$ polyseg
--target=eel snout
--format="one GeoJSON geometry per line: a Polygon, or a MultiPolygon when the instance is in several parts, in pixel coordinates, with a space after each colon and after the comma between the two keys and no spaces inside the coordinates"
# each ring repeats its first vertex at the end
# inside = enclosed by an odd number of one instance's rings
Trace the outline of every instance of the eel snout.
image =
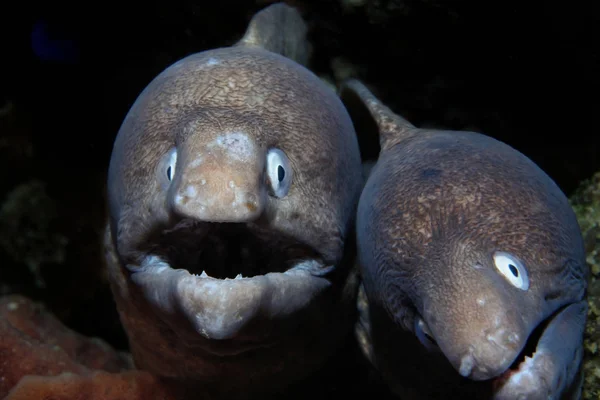
{"type": "Polygon", "coordinates": [[[480,330],[480,334],[464,343],[463,350],[450,359],[456,370],[463,376],[473,380],[484,380],[493,378],[500,375],[507,370],[520,353],[527,340],[527,333],[524,326],[519,321],[508,316],[493,319],[494,323],[491,327],[480,330]]]}
{"type": "Polygon", "coordinates": [[[173,211],[180,216],[200,221],[221,222],[246,222],[254,220],[262,214],[265,207],[267,192],[264,180],[265,151],[254,143],[248,135],[240,132],[234,132],[220,135],[208,143],[189,143],[177,163],[177,170],[170,193],[170,204],[173,211]]]}
{"type": "Polygon", "coordinates": [[[527,324],[514,313],[508,313],[495,317],[494,328],[477,330],[482,334],[474,335],[476,325],[471,321],[469,334],[447,330],[440,335],[437,331],[436,341],[452,365],[461,376],[476,381],[487,381],[492,385],[495,400],[521,399],[546,399],[553,394],[560,393],[575,387],[576,376],[582,359],[582,340],[588,303],[580,301],[562,307],[536,325],[527,324]]]}
{"type": "Polygon", "coordinates": [[[472,296],[462,296],[460,291],[451,298],[430,298],[424,305],[424,319],[433,338],[452,366],[463,377],[476,381],[492,379],[504,373],[518,357],[527,344],[528,338],[538,322],[532,319],[531,323],[519,313],[511,309],[509,299],[502,294],[494,295],[490,290],[483,290],[472,296]],[[445,304],[439,302],[444,300],[445,304]]]}

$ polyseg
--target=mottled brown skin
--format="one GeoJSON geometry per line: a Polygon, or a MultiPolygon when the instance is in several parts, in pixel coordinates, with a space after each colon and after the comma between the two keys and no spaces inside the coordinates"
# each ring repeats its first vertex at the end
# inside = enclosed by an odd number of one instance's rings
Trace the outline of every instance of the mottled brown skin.
{"type": "Polygon", "coordinates": [[[580,382],[575,376],[581,360],[581,344],[587,306],[584,300],[588,273],[579,226],[567,199],[554,182],[529,159],[503,143],[479,133],[418,129],[383,105],[359,81],[349,81],[341,96],[349,106],[359,104],[368,108],[380,130],[381,152],[362,193],[357,213],[357,242],[361,276],[368,306],[364,305],[358,332],[367,357],[374,363],[395,392],[407,398],[517,398],[538,399],[559,396],[572,382],[576,393],[580,382]],[[528,341],[534,351],[537,338],[531,333],[545,321],[550,321],[543,352],[537,347],[537,366],[530,378],[508,384],[497,378],[513,364],[528,341]],[[499,250],[517,257],[528,271],[529,289],[522,290],[510,284],[494,265],[493,254],[499,250]],[[426,324],[434,341],[429,348],[417,338],[415,324],[420,319],[426,324]],[[571,312],[559,314],[564,322],[552,324],[558,311],[569,305],[571,312]],[[473,363],[460,364],[471,353],[473,363]]]}
{"type": "MultiPolygon", "coordinates": [[[[223,132],[245,131],[250,134],[263,149],[275,146],[285,149],[295,171],[302,171],[294,177],[295,196],[266,210],[275,213],[272,217],[286,218],[278,228],[284,233],[299,237],[312,247],[317,248],[331,264],[339,261],[345,234],[354,208],[348,198],[353,196],[359,185],[360,166],[353,128],[345,110],[333,92],[308,70],[291,60],[265,50],[242,47],[232,47],[207,51],[190,56],[170,67],[151,82],[136,101],[122,125],[114,146],[111,168],[120,168],[110,175],[116,177],[109,182],[111,194],[111,214],[124,215],[121,225],[129,221],[125,218],[142,202],[150,203],[158,190],[155,171],[158,161],[175,143],[198,152],[205,142],[223,132]],[[219,60],[218,68],[210,68],[205,65],[212,58],[219,60]]],[[[145,221],[167,220],[167,215],[147,214],[131,218],[137,226],[123,228],[118,240],[133,247],[137,242],[147,239],[138,232],[145,228],[145,221]]],[[[162,214],[167,212],[164,207],[157,207],[162,214]]]]}
{"type": "MultiPolygon", "coordinates": [[[[281,27],[281,22],[268,20],[291,12],[288,6],[275,5],[278,9],[250,27],[244,39],[234,47],[211,50],[188,56],[159,74],[140,95],[126,117],[115,141],[109,172],[108,193],[110,212],[106,241],[108,271],[119,313],[128,335],[136,366],[167,378],[192,397],[201,391],[223,394],[226,398],[251,397],[280,389],[314,371],[335,349],[341,334],[351,328],[353,289],[348,273],[346,238],[350,233],[361,184],[360,158],[355,134],[347,112],[334,92],[303,66],[279,54],[271,32],[263,23],[281,27]],[[203,279],[193,275],[214,266],[203,265],[182,274],[147,272],[143,265],[150,255],[163,255],[204,245],[201,255],[224,246],[229,250],[218,254],[228,255],[242,251],[227,238],[213,245],[212,229],[227,231],[229,226],[240,231],[238,237],[264,238],[251,242],[250,251],[283,252],[289,247],[296,250],[293,256],[315,261],[320,267],[302,270],[292,279],[284,272],[288,264],[279,265],[278,274],[251,273],[252,279],[203,279]],[[269,181],[265,175],[265,156],[272,147],[284,151],[294,172],[289,193],[281,199],[267,193],[269,181]],[[164,158],[175,147],[178,155],[173,181],[164,183],[164,158]],[[260,47],[261,35],[270,38],[265,45],[270,51],[260,47]],[[161,242],[164,235],[170,235],[170,242],[161,242]],[[226,138],[226,147],[215,146],[226,138]],[[233,195],[227,186],[239,189],[233,195]],[[241,132],[241,141],[232,140],[241,132]],[[237,203],[238,193],[245,201],[237,203]],[[196,291],[193,284],[204,285],[196,291]]],[[[280,51],[305,54],[293,40],[305,40],[294,32],[280,51]]],[[[171,269],[187,269],[169,259],[171,269]]]]}

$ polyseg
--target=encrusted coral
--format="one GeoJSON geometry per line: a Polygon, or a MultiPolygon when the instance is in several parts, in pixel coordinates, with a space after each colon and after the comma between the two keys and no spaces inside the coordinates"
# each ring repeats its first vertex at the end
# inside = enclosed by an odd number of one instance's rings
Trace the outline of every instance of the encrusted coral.
{"type": "Polygon", "coordinates": [[[42,306],[22,296],[13,295],[0,298],[0,398],[7,400],[37,400],[42,399],[65,400],[135,400],[150,399],[165,400],[173,398],[156,378],[146,372],[133,370],[130,356],[116,351],[103,341],[95,338],[87,338],[68,329],[42,306]]]}
{"type": "Polygon", "coordinates": [[[571,198],[571,203],[576,213],[583,235],[586,247],[587,261],[591,270],[591,275],[588,292],[588,301],[589,305],[588,318],[584,340],[585,351],[584,366],[584,382],[583,399],[600,399],[600,353],[599,349],[600,337],[600,208],[600,171],[590,179],[582,183],[577,191],[571,198]]]}
{"type": "Polygon", "coordinates": [[[36,400],[41,399],[66,400],[175,400],[172,396],[160,386],[155,377],[144,371],[133,370],[120,373],[110,373],[102,371],[96,371],[83,375],[66,372],[54,377],[38,376],[25,376],[4,400],[36,400]]]}

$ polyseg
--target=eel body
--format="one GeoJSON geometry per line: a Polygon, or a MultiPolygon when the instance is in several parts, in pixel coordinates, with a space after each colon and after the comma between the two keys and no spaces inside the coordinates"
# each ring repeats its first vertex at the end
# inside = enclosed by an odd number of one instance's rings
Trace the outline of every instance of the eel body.
{"type": "Polygon", "coordinates": [[[393,390],[405,398],[551,399],[578,398],[581,388],[582,343],[587,313],[586,292],[588,273],[580,228],[566,197],[552,179],[527,157],[504,143],[482,134],[471,132],[419,129],[384,105],[358,80],[350,80],[342,90],[342,98],[349,108],[360,107],[369,111],[379,130],[381,152],[370,173],[360,199],[357,214],[357,246],[362,284],[359,299],[360,318],[356,331],[363,350],[393,390]]]}
{"type": "Polygon", "coordinates": [[[360,154],[352,122],[337,94],[304,66],[309,52],[305,37],[306,27],[297,10],[279,2],[254,15],[243,38],[234,46],[195,53],[169,66],[144,89],[126,115],[115,141],[108,173],[109,218],[105,242],[109,276],[120,317],[129,338],[131,351],[137,367],[178,383],[189,394],[207,390],[225,394],[227,398],[242,397],[280,388],[315,371],[334,350],[341,334],[351,329],[353,283],[346,241],[351,233],[361,186],[360,154]]]}

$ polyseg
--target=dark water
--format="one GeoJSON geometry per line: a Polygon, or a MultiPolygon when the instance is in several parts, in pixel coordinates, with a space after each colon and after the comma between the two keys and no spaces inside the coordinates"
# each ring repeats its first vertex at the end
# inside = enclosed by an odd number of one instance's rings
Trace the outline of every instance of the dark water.
{"type": "MultiPolygon", "coordinates": [[[[11,2],[3,14],[2,33],[3,45],[0,85],[0,200],[3,205],[19,185],[28,185],[35,179],[45,183],[45,196],[51,200],[29,207],[52,207],[56,213],[49,223],[39,226],[39,219],[23,217],[21,224],[6,223],[14,214],[3,213],[0,235],[11,237],[33,231],[40,232],[42,242],[57,232],[67,238],[62,262],[42,260],[38,266],[46,287],[40,288],[25,261],[36,247],[15,256],[0,246],[0,288],[3,293],[17,291],[46,302],[68,325],[87,335],[99,335],[121,349],[127,347],[108,290],[99,271],[101,264],[100,238],[104,216],[104,181],[113,139],[129,107],[148,82],[171,63],[191,53],[231,44],[241,36],[251,15],[269,2],[223,0],[215,2],[168,1],[162,2],[115,2],[69,4],[60,1],[43,3],[11,2]]],[[[300,7],[310,25],[314,52],[311,66],[318,74],[332,78],[345,72],[338,65],[342,59],[391,107],[418,125],[426,124],[449,128],[476,130],[504,141],[531,157],[570,195],[581,181],[599,170],[597,119],[591,117],[598,112],[598,43],[593,41],[592,27],[598,23],[598,9],[591,10],[591,2],[565,3],[551,2],[535,7],[516,2],[466,1],[449,6],[440,1],[365,1],[361,7],[344,7],[341,1],[297,1],[289,2],[300,7]]],[[[376,157],[376,137],[363,134],[360,138],[364,158],[376,157]]]]}

